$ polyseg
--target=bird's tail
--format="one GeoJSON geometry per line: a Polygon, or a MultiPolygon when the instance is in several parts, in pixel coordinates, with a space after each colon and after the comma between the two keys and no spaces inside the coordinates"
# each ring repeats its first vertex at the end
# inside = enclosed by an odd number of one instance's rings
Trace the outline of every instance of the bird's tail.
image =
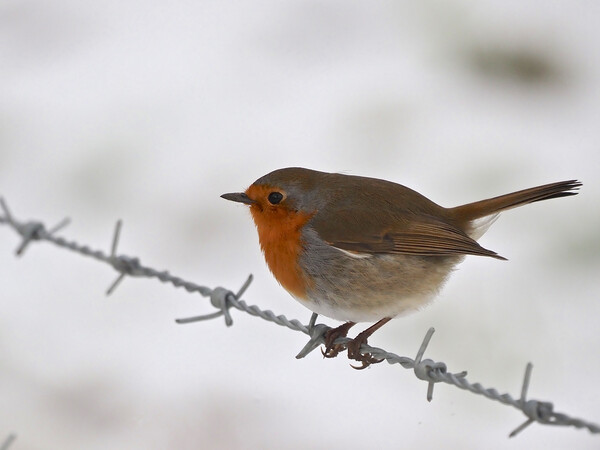
{"type": "Polygon", "coordinates": [[[569,180],[544,185],[531,188],[492,198],[463,205],[450,209],[457,218],[463,222],[469,222],[478,219],[496,214],[502,211],[530,203],[538,201],[562,197],[576,195],[578,188],[583,184],[575,180],[569,180]]]}

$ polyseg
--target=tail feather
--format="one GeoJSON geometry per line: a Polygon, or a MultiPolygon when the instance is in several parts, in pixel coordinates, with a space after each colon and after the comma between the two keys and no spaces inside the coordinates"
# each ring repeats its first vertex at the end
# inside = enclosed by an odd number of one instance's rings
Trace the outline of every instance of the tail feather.
{"type": "Polygon", "coordinates": [[[535,187],[484,200],[463,205],[449,209],[459,221],[465,224],[481,218],[499,213],[499,212],[537,201],[576,195],[578,188],[583,184],[576,180],[568,180],[535,187]]]}

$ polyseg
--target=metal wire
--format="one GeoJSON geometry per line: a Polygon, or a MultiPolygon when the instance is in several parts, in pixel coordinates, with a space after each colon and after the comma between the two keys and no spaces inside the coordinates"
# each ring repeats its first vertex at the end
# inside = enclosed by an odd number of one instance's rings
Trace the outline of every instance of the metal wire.
{"type": "MultiPolygon", "coordinates": [[[[316,323],[317,315],[313,314],[308,325],[304,325],[296,319],[291,320],[283,315],[277,315],[269,310],[263,310],[255,305],[249,305],[241,298],[253,279],[251,274],[236,294],[222,287],[211,289],[172,275],[167,271],[159,271],[141,264],[139,258],[116,254],[122,225],[122,221],[117,221],[113,236],[110,255],[54,235],[70,222],[67,218],[47,231],[43,223],[35,221],[21,222],[14,219],[4,200],[0,197],[0,207],[4,213],[4,217],[0,216],[0,222],[8,225],[20,235],[22,240],[16,251],[17,256],[21,256],[32,241],[48,241],[58,246],[111,265],[120,274],[107,290],[107,295],[111,294],[126,276],[155,278],[164,283],[169,283],[178,288],[210,298],[211,305],[218,310],[210,314],[175,320],[180,324],[208,320],[223,316],[228,327],[234,323],[229,309],[234,308],[273,323],[309,335],[309,341],[295,358],[302,358],[324,343],[324,335],[332,327],[316,323]]],[[[398,364],[407,369],[412,369],[416,377],[428,383],[427,400],[432,401],[435,383],[446,383],[513,407],[523,412],[527,420],[510,433],[510,437],[515,436],[534,422],[547,425],[570,426],[580,429],[586,429],[593,434],[600,434],[600,425],[554,411],[552,403],[527,398],[533,364],[527,363],[520,396],[517,400],[509,394],[500,394],[495,388],[485,388],[479,383],[471,383],[466,379],[467,372],[453,373],[448,371],[445,363],[422,358],[435,330],[431,327],[427,332],[415,358],[403,357],[382,349],[363,344],[360,349],[362,354],[369,353],[374,357],[390,364],[398,364]]],[[[338,338],[334,343],[341,344],[349,342],[350,338],[338,338]]],[[[0,449],[6,448],[6,442],[0,449]]]]}

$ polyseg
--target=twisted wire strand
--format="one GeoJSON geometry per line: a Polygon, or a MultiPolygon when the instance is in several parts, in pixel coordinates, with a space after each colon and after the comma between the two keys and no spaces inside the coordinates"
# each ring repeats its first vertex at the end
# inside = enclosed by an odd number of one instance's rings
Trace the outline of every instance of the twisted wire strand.
{"type": "MultiPolygon", "coordinates": [[[[309,341],[295,358],[302,358],[324,343],[324,335],[332,327],[316,323],[317,315],[313,314],[308,325],[302,324],[299,320],[289,319],[284,315],[277,315],[269,310],[263,310],[256,305],[248,305],[245,301],[240,299],[252,280],[251,274],[237,294],[222,287],[211,289],[172,275],[167,271],[161,271],[142,265],[139,258],[116,254],[122,223],[118,221],[115,228],[110,254],[55,236],[56,232],[63,228],[69,223],[67,218],[48,231],[42,223],[34,221],[20,222],[13,218],[4,200],[0,197],[0,207],[4,213],[4,217],[0,216],[0,223],[7,224],[22,237],[22,241],[16,251],[17,255],[22,255],[31,242],[41,240],[111,265],[120,274],[106,293],[110,295],[125,276],[155,278],[164,283],[169,283],[178,288],[210,298],[211,303],[218,311],[207,315],[175,320],[179,324],[208,320],[223,316],[227,326],[234,324],[229,311],[231,307],[276,324],[309,335],[309,341]]],[[[422,358],[435,330],[430,327],[415,358],[401,356],[363,343],[360,349],[362,354],[369,353],[374,357],[390,364],[399,364],[404,368],[413,370],[416,377],[428,383],[427,400],[432,401],[434,383],[445,383],[516,408],[524,413],[527,420],[509,434],[511,438],[534,422],[549,425],[570,426],[596,434],[600,434],[600,425],[553,411],[553,403],[527,399],[527,392],[531,376],[532,367],[531,362],[527,365],[520,398],[516,399],[507,393],[501,394],[494,388],[485,388],[479,383],[470,383],[466,377],[467,372],[453,373],[448,372],[445,363],[422,358]]],[[[335,344],[344,344],[352,340],[346,337],[336,339],[335,344]]]]}

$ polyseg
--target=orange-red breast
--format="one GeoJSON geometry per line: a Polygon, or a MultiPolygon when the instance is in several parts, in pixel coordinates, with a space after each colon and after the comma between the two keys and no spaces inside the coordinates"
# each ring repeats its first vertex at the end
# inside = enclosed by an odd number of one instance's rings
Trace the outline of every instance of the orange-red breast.
{"type": "Polygon", "coordinates": [[[336,338],[345,335],[356,322],[376,322],[347,345],[349,357],[363,362],[363,367],[377,361],[369,355],[360,355],[359,347],[373,332],[392,318],[422,308],[435,296],[456,264],[469,254],[505,259],[496,253],[481,246],[477,242],[502,211],[536,201],[573,195],[581,183],[574,180],[552,183],[452,208],[444,208],[405,186],[379,179],[322,172],[301,168],[286,168],[274,171],[258,179],[243,193],[223,194],[222,198],[248,204],[258,231],[260,245],[272,274],[292,296],[312,311],[346,323],[327,334],[325,356],[334,357],[344,347],[333,344],[336,338]]]}

